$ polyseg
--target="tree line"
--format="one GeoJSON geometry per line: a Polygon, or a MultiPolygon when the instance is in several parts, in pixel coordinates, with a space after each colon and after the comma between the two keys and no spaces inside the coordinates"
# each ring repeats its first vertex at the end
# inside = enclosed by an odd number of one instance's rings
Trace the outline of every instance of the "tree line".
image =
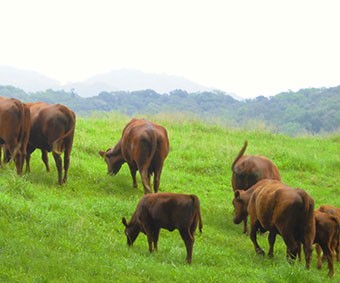
{"type": "Polygon", "coordinates": [[[161,94],[149,89],[129,92],[125,91],[102,92],[95,96],[85,98],[80,96],[72,91],[56,90],[47,90],[42,92],[28,93],[12,86],[0,86],[0,96],[13,97],[25,102],[43,101],[49,103],[60,103],[66,105],[79,115],[85,114],[95,111],[116,111],[130,116],[146,114],[171,113],[181,113],[195,116],[200,119],[213,121],[217,120],[232,127],[259,127],[259,125],[276,133],[282,133],[293,136],[304,134],[316,134],[331,133],[340,129],[340,86],[329,88],[314,88],[302,89],[296,92],[291,91],[283,92],[271,97],[258,96],[254,99],[248,99],[240,101],[225,93],[220,91],[189,93],[182,90],[175,90],[167,94],[161,94]]]}

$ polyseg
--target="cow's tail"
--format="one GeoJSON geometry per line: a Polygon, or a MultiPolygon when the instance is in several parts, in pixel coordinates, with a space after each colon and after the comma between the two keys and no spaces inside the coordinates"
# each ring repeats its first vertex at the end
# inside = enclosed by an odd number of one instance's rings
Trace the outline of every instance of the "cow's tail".
{"type": "Polygon", "coordinates": [[[232,172],[234,172],[234,169],[235,165],[237,162],[243,155],[246,149],[248,144],[247,139],[244,143],[244,145],[240,151],[232,164],[232,168],[231,166],[232,172]]]}
{"type": "Polygon", "coordinates": [[[335,221],[335,229],[333,234],[331,246],[337,250],[340,248],[340,220],[337,216],[333,215],[331,215],[331,218],[334,223],[335,221]]]}
{"type": "Polygon", "coordinates": [[[72,135],[73,135],[75,127],[75,118],[73,117],[69,117],[69,121],[73,120],[72,121],[72,124],[70,128],[66,133],[55,140],[52,145],[52,152],[57,153],[55,154],[61,155],[64,150],[64,139],[69,136],[72,135]]]}
{"type": "Polygon", "coordinates": [[[303,226],[304,226],[307,233],[312,232],[313,232],[313,229],[312,228],[315,226],[313,221],[314,219],[314,201],[304,190],[300,189],[298,189],[298,192],[303,201],[304,206],[303,211],[304,211],[303,216],[305,218],[303,218],[305,222],[303,226]],[[311,231],[308,230],[312,229],[311,231]]]}
{"type": "Polygon", "coordinates": [[[156,152],[157,148],[158,136],[156,132],[154,131],[152,131],[153,135],[151,149],[151,159],[152,159],[156,152]]]}
{"type": "Polygon", "coordinates": [[[198,225],[200,233],[202,233],[202,230],[203,226],[201,214],[200,207],[200,203],[198,197],[194,195],[191,195],[191,197],[193,201],[194,206],[194,210],[198,218],[198,225]]]}
{"type": "Polygon", "coordinates": [[[302,216],[301,223],[302,233],[300,237],[299,237],[301,242],[303,243],[306,261],[306,267],[309,268],[311,260],[312,250],[313,243],[315,238],[315,229],[314,206],[314,201],[304,190],[298,189],[298,194],[299,194],[303,201],[303,211],[301,215],[302,216]]]}
{"type": "MultiPolygon", "coordinates": [[[[20,117],[20,128],[16,146],[15,147],[12,154],[11,159],[15,160],[18,153],[22,150],[22,146],[26,146],[25,145],[28,141],[28,137],[30,129],[30,111],[23,103],[19,102],[17,105],[19,109],[20,117]]],[[[23,148],[24,151],[26,151],[26,148],[23,148]]]]}

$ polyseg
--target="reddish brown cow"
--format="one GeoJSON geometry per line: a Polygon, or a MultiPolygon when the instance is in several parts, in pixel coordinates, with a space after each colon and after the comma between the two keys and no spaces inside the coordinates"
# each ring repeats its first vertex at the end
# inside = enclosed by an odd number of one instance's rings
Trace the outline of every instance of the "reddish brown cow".
{"type": "Polygon", "coordinates": [[[58,182],[60,185],[67,181],[70,158],[73,142],[76,118],[74,112],[65,106],[60,104],[50,104],[42,102],[38,102],[34,103],[28,103],[31,114],[31,129],[29,141],[27,149],[26,170],[30,172],[30,154],[38,147],[42,152],[42,158],[45,164],[47,171],[49,171],[47,152],[52,152],[58,172],[58,182]],[[64,153],[64,177],[62,177],[62,163],[61,154],[64,153]]]}
{"type": "Polygon", "coordinates": [[[321,248],[326,259],[327,259],[329,272],[327,273],[331,278],[334,274],[333,261],[335,250],[339,256],[339,248],[340,226],[340,220],[337,216],[323,212],[319,210],[315,210],[314,214],[315,218],[316,231],[314,243],[316,243],[317,259],[317,267],[321,268],[322,264],[321,255],[321,248]]]}
{"type": "Polygon", "coordinates": [[[303,245],[306,262],[306,267],[309,268],[311,259],[313,242],[315,235],[315,226],[313,214],[314,208],[314,201],[304,190],[291,188],[277,180],[270,180],[266,179],[260,181],[246,191],[239,190],[235,191],[233,203],[234,207],[234,223],[237,224],[241,222],[245,214],[250,214],[251,226],[250,236],[257,254],[265,254],[259,245],[256,238],[258,229],[263,232],[269,231],[268,241],[270,246],[268,255],[273,257],[273,249],[277,233],[281,235],[287,247],[287,259],[295,259],[300,250],[300,245],[303,245]]]}
{"type": "Polygon", "coordinates": [[[151,193],[150,180],[151,175],[154,174],[153,186],[154,192],[158,192],[163,165],[165,159],[169,151],[169,142],[167,132],[165,128],[155,123],[142,119],[137,119],[133,118],[124,128],[121,139],[119,141],[113,148],[109,149],[106,152],[102,151],[98,152],[106,161],[108,168],[108,173],[116,175],[122,166],[126,161],[129,167],[133,182],[133,187],[137,188],[136,171],[139,170],[144,188],[144,193],[151,193]]]}
{"type": "Polygon", "coordinates": [[[1,97],[0,102],[0,145],[4,146],[5,154],[5,159],[7,153],[7,159],[11,156],[15,163],[18,176],[21,175],[26,154],[26,149],[28,141],[29,136],[30,122],[30,112],[27,106],[18,100],[13,98],[7,98],[1,97]]]}
{"type": "Polygon", "coordinates": [[[160,228],[163,228],[172,231],[178,229],[186,247],[187,255],[186,259],[188,263],[192,263],[192,255],[194,240],[194,233],[198,223],[200,233],[203,227],[201,217],[199,200],[197,196],[192,195],[169,193],[158,193],[156,194],[147,194],[143,196],[139,202],[129,224],[123,216],[122,222],[125,227],[125,233],[127,237],[127,242],[130,247],[141,232],[147,235],[150,254],[153,250],[153,247],[156,251],[160,228]]]}
{"type": "MultiPolygon", "coordinates": [[[[340,208],[329,205],[321,205],[318,210],[322,212],[324,212],[330,214],[334,216],[336,216],[340,223],[340,208]]],[[[336,257],[338,262],[340,262],[340,238],[338,238],[337,243],[335,246],[336,257]]]]}
{"type": "MultiPolygon", "coordinates": [[[[272,161],[267,158],[263,156],[243,155],[249,142],[245,141],[244,145],[235,159],[231,167],[232,171],[232,176],[231,181],[233,190],[246,190],[248,189],[262,179],[266,179],[281,180],[278,168],[276,166],[272,161]]],[[[243,219],[244,224],[243,233],[247,233],[247,218],[243,219]]]]}

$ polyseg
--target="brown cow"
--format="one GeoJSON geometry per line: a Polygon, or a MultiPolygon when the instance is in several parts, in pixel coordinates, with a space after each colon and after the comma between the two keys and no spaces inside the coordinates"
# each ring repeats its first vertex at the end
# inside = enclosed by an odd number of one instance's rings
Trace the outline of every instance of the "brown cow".
{"type": "Polygon", "coordinates": [[[163,165],[165,159],[169,151],[169,142],[167,132],[165,128],[155,123],[142,119],[137,119],[133,118],[125,127],[120,140],[114,147],[105,151],[99,151],[99,153],[106,161],[108,168],[108,173],[116,175],[122,166],[126,161],[129,167],[133,182],[133,187],[137,188],[136,171],[139,170],[144,188],[144,193],[151,193],[150,180],[151,175],[154,174],[153,186],[154,192],[158,192],[163,165]]]}
{"type": "Polygon", "coordinates": [[[139,234],[141,232],[147,235],[150,254],[153,250],[153,244],[156,251],[160,228],[163,228],[172,231],[178,229],[182,238],[186,245],[187,255],[186,259],[189,264],[192,260],[192,253],[194,241],[194,233],[198,223],[200,233],[203,227],[201,217],[199,200],[197,196],[192,195],[169,193],[158,193],[156,194],[147,194],[143,196],[139,202],[135,211],[129,223],[128,223],[123,216],[122,221],[125,227],[125,233],[127,237],[127,242],[130,247],[132,245],[139,234]]]}
{"type": "Polygon", "coordinates": [[[70,158],[73,142],[76,118],[74,112],[65,106],[60,104],[50,104],[43,102],[38,102],[34,103],[27,103],[30,109],[31,115],[31,129],[29,141],[27,149],[26,166],[26,170],[30,172],[30,154],[38,147],[42,153],[42,158],[45,164],[47,172],[49,170],[47,152],[52,152],[58,172],[58,182],[60,185],[67,181],[70,158]],[[62,163],[61,154],[64,153],[64,177],[62,177],[62,163]]]}
{"type": "MultiPolygon", "coordinates": [[[[231,181],[233,190],[246,190],[248,189],[259,181],[263,179],[281,180],[278,168],[276,166],[272,161],[267,158],[263,156],[243,155],[249,142],[245,141],[244,145],[237,156],[232,164],[232,176],[231,181]]],[[[243,219],[244,224],[243,233],[247,233],[247,218],[243,219]]]]}
{"type": "Polygon", "coordinates": [[[251,226],[250,236],[257,254],[264,254],[264,252],[258,244],[256,236],[258,230],[263,232],[269,231],[268,241],[270,246],[268,255],[273,257],[273,249],[277,233],[281,235],[287,247],[287,259],[295,259],[300,250],[300,245],[303,245],[306,262],[306,267],[309,268],[311,259],[313,242],[315,234],[315,226],[313,214],[314,208],[314,201],[304,190],[291,188],[277,180],[272,180],[266,179],[260,181],[246,191],[238,190],[234,192],[234,198],[233,202],[234,208],[234,223],[237,224],[241,222],[245,214],[250,214],[251,226]]]}
{"type": "Polygon", "coordinates": [[[9,162],[9,156],[11,156],[15,163],[18,176],[21,175],[26,154],[26,149],[28,141],[29,136],[30,122],[30,112],[27,106],[18,100],[13,98],[9,98],[1,97],[0,102],[0,143],[1,147],[4,146],[5,156],[9,162]]]}
{"type": "Polygon", "coordinates": [[[316,244],[317,258],[317,267],[321,268],[322,264],[321,255],[321,248],[326,259],[327,259],[329,272],[327,273],[331,278],[334,274],[333,260],[335,250],[339,256],[339,248],[340,226],[340,220],[337,216],[318,210],[314,211],[316,230],[315,238],[314,243],[316,244]]]}

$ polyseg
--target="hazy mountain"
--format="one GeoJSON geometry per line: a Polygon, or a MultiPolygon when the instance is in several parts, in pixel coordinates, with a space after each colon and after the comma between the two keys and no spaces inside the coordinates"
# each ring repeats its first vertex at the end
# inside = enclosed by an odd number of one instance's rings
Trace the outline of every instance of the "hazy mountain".
{"type": "Polygon", "coordinates": [[[188,92],[210,91],[212,89],[186,79],[181,77],[164,74],[153,74],[135,70],[122,69],[120,70],[115,70],[94,76],[82,82],[67,84],[63,86],[66,91],[72,89],[81,96],[86,97],[94,96],[103,91],[118,91],[116,90],[133,91],[151,89],[159,93],[168,93],[173,90],[178,89],[186,90],[188,92]]]}
{"type": "Polygon", "coordinates": [[[22,89],[27,92],[31,92],[42,91],[48,89],[60,89],[61,87],[59,82],[46,76],[40,74],[34,71],[18,69],[10,67],[4,66],[0,66],[0,85],[10,85],[22,89]]]}
{"type": "Polygon", "coordinates": [[[90,97],[95,96],[104,91],[110,92],[119,90],[128,91],[134,91],[139,90],[152,89],[159,93],[168,93],[173,90],[180,89],[190,92],[210,91],[212,89],[186,79],[181,77],[164,74],[153,74],[135,70],[122,69],[96,75],[84,81],[79,82],[69,83],[62,85],[57,81],[33,71],[27,70],[23,70],[10,67],[0,66],[0,85],[10,85],[21,89],[27,92],[31,92],[44,91],[48,89],[72,91],[83,97],[90,97]]]}

